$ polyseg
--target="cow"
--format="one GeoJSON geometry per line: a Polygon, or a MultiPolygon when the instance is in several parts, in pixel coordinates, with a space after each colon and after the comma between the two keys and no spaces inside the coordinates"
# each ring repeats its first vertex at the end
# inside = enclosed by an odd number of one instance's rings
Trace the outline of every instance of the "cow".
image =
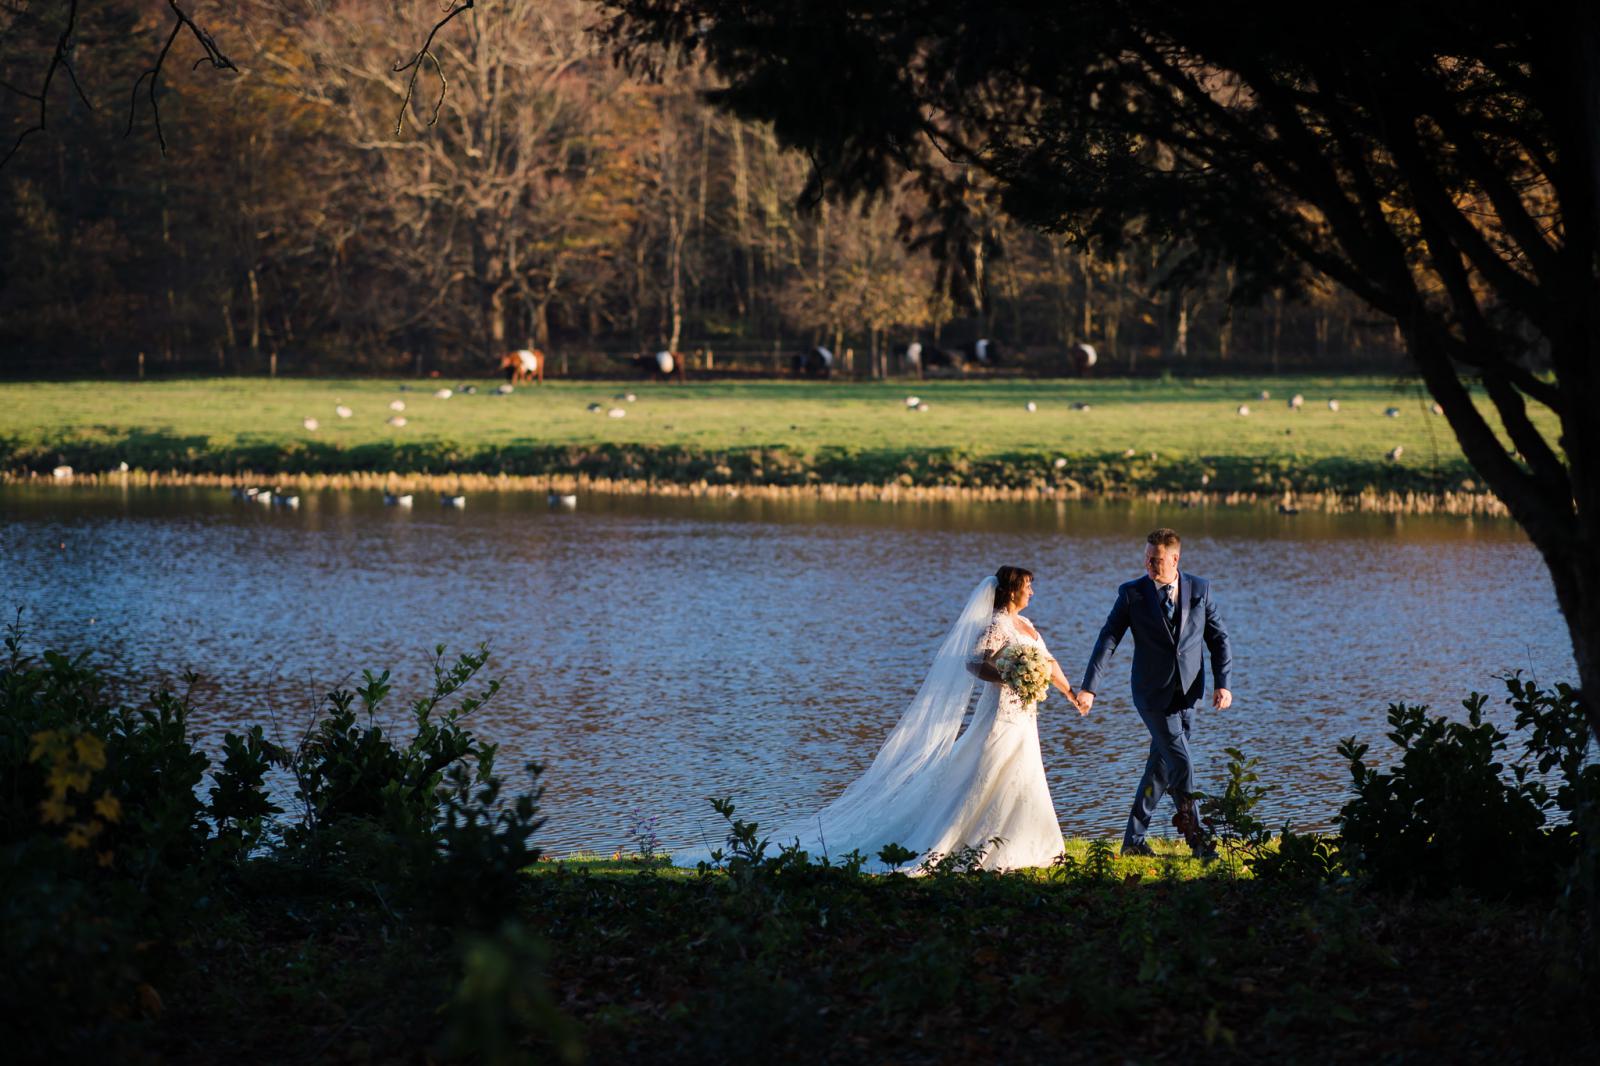
{"type": "Polygon", "coordinates": [[[797,353],[791,358],[791,368],[795,376],[830,378],[835,358],[830,349],[819,345],[805,351],[797,353]]]}
{"type": "Polygon", "coordinates": [[[631,358],[630,363],[637,372],[652,379],[667,382],[675,377],[680,383],[686,381],[687,360],[682,353],[663,349],[651,353],[641,354],[631,358]]]}
{"type": "Polygon", "coordinates": [[[1069,355],[1071,362],[1079,377],[1092,377],[1094,368],[1098,360],[1096,349],[1092,345],[1085,343],[1080,343],[1070,348],[1069,355]]]}
{"type": "Polygon", "coordinates": [[[500,360],[500,369],[504,371],[510,384],[518,384],[531,380],[543,383],[546,358],[543,352],[536,349],[522,349],[506,353],[500,360]]]}

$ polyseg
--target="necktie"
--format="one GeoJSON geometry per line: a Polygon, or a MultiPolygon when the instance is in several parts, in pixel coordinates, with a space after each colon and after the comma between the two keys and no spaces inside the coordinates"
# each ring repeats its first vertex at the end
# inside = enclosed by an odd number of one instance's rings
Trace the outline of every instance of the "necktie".
{"type": "Polygon", "coordinates": [[[1170,628],[1175,620],[1175,604],[1173,596],[1174,585],[1168,584],[1160,587],[1162,602],[1166,620],[1170,628]]]}

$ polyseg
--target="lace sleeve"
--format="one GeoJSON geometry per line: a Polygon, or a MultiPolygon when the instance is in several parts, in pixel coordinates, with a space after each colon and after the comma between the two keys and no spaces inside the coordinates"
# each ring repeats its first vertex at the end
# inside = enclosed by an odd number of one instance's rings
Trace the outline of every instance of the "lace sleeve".
{"type": "Polygon", "coordinates": [[[1003,618],[997,615],[984,632],[978,642],[975,652],[975,657],[980,658],[991,652],[998,651],[1007,645],[1009,636],[1008,628],[1003,618]]]}

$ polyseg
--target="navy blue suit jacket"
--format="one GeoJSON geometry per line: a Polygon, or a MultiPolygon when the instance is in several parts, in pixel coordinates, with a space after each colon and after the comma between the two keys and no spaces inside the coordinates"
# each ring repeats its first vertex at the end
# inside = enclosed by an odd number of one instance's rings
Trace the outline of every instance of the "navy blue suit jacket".
{"type": "Polygon", "coordinates": [[[1116,600],[1101,630],[1079,688],[1097,694],[1102,675],[1108,670],[1113,654],[1127,632],[1133,631],[1132,694],[1135,707],[1142,712],[1164,712],[1181,693],[1187,706],[1198,702],[1204,691],[1204,651],[1209,649],[1215,688],[1230,688],[1231,651],[1228,634],[1207,580],[1180,571],[1176,598],[1178,629],[1176,641],[1169,629],[1157,586],[1147,575],[1119,586],[1116,600]]]}

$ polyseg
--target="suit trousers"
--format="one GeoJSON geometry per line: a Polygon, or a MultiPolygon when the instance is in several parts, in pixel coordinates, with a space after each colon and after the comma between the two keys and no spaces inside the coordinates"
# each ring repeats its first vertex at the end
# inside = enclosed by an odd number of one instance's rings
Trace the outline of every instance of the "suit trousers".
{"type": "Polygon", "coordinates": [[[1195,790],[1193,766],[1188,744],[1192,721],[1193,703],[1180,691],[1165,710],[1138,712],[1152,737],[1145,768],[1132,807],[1124,838],[1124,847],[1144,841],[1159,801],[1170,791],[1176,803],[1182,804],[1195,790]]]}

